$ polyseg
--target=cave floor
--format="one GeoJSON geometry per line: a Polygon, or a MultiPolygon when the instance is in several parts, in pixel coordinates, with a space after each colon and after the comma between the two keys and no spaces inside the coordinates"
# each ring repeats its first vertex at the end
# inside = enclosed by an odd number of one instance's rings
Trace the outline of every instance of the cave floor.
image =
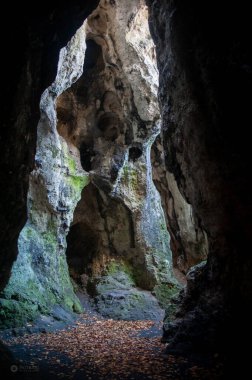
{"type": "Polygon", "coordinates": [[[185,379],[219,379],[217,368],[210,369],[181,356],[166,355],[165,350],[166,346],[160,342],[162,333],[161,322],[146,321],[122,321],[107,319],[91,314],[83,314],[79,320],[73,325],[59,331],[31,334],[12,338],[5,341],[15,359],[9,370],[9,378],[29,380],[56,379],[121,380],[138,380],[151,379],[155,380],[170,379],[174,380],[185,379]]]}

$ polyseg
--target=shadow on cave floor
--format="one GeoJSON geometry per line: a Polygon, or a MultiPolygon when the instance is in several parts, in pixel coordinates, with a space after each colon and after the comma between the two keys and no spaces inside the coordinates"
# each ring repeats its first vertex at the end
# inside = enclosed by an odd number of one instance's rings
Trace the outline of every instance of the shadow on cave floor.
{"type": "Polygon", "coordinates": [[[4,367],[1,362],[1,372],[5,371],[6,378],[12,378],[28,380],[56,379],[61,379],[120,380],[143,380],[148,379],[159,380],[202,379],[207,380],[220,379],[218,366],[210,361],[201,362],[176,355],[169,355],[165,353],[166,346],[161,343],[161,329],[162,323],[148,320],[136,321],[127,321],[106,319],[91,312],[83,313],[76,322],[63,329],[50,332],[27,334],[23,336],[14,337],[4,340],[12,356],[5,361],[4,367]]]}
{"type": "Polygon", "coordinates": [[[162,317],[158,320],[141,320],[129,321],[109,319],[99,314],[94,308],[89,296],[84,292],[78,292],[78,296],[86,313],[77,316],[68,313],[59,307],[55,307],[54,317],[41,316],[31,328],[29,324],[24,328],[1,331],[0,338],[6,346],[0,346],[0,371],[5,373],[5,379],[41,380],[45,379],[50,380],[56,379],[91,380],[179,380],[193,379],[208,380],[221,379],[221,366],[215,359],[203,357],[191,358],[185,357],[180,354],[166,354],[167,345],[161,343],[162,331],[162,317]],[[56,316],[61,316],[61,320],[57,320],[56,316]]]}

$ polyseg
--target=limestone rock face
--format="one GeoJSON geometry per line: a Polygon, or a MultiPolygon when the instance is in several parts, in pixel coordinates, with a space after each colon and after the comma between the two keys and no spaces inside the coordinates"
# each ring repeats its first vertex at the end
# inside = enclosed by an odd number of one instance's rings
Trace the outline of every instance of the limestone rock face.
{"type": "Polygon", "coordinates": [[[136,286],[137,277],[131,267],[117,261],[110,261],[107,268],[107,272],[103,274],[100,278],[96,278],[92,290],[97,311],[106,317],[117,319],[130,320],[139,320],[143,319],[160,320],[163,318],[164,312],[161,308],[156,298],[150,292],[137,287],[136,286]]]}
{"type": "MultiPolygon", "coordinates": [[[[112,261],[120,265],[116,277],[125,277],[124,269],[130,267],[134,280],[121,302],[125,304],[124,316],[128,319],[137,305],[140,309],[133,312],[137,315],[156,303],[154,297],[145,293],[140,294],[136,287],[150,290],[163,299],[175,286],[172,270],[172,261],[168,234],[159,194],[153,183],[150,156],[150,149],[160,130],[159,111],[157,100],[158,73],[156,66],[154,45],[149,32],[147,8],[143,1],[137,0],[127,3],[118,3],[101,0],[96,10],[91,14],[66,47],[60,51],[57,75],[51,86],[43,92],[40,104],[41,116],[38,128],[35,168],[30,177],[30,186],[28,198],[28,220],[19,237],[19,256],[13,267],[10,281],[5,289],[1,307],[9,314],[16,309],[17,323],[22,323],[22,307],[29,319],[39,312],[46,312],[56,303],[74,311],[81,309],[71,284],[66,259],[66,237],[69,231],[67,254],[71,274],[79,280],[85,277],[86,289],[96,287],[99,296],[96,300],[98,309],[110,315],[105,309],[110,307],[108,302],[101,303],[100,296],[105,299],[102,286],[105,276],[111,282],[109,271],[112,261]]],[[[110,289],[113,293],[118,289],[110,289]]]]}
{"type": "Polygon", "coordinates": [[[1,146],[0,167],[0,186],[1,192],[0,215],[0,290],[4,288],[9,277],[12,265],[17,256],[17,242],[20,232],[27,221],[27,197],[30,172],[34,169],[35,159],[37,127],[40,117],[39,105],[42,92],[55,80],[60,49],[65,46],[86,18],[98,4],[98,0],[86,0],[83,5],[77,0],[68,1],[64,0],[60,2],[53,0],[48,4],[39,1],[34,5],[18,3],[15,8],[11,3],[5,3],[5,15],[11,14],[12,22],[15,27],[6,33],[5,26],[1,24],[1,34],[7,36],[2,42],[2,46],[5,56],[9,58],[2,61],[3,72],[2,81],[1,101],[2,107],[0,148],[1,146]]]}
{"type": "MultiPolygon", "coordinates": [[[[71,273],[78,281],[84,276],[89,288],[93,286],[104,301],[101,307],[101,299],[96,297],[97,307],[103,314],[112,316],[113,308],[105,301],[102,285],[104,278],[110,278],[108,273],[111,262],[119,265],[118,276],[124,276],[125,266],[130,267],[134,278],[134,286],[154,291],[158,297],[160,286],[175,287],[175,281],[172,271],[172,260],[167,229],[159,194],[153,183],[150,156],[150,149],[160,129],[157,95],[158,75],[156,66],[154,45],[149,33],[147,8],[143,1],[122,2],[114,3],[102,1],[87,21],[87,48],[83,74],[79,80],[59,97],[57,101],[58,119],[58,131],[68,143],[70,149],[79,149],[82,167],[88,171],[91,183],[83,190],[81,199],[75,211],[72,226],[69,233],[67,255],[71,273]],[[139,33],[140,27],[143,32],[139,33]]],[[[119,302],[124,318],[130,318],[129,309],[124,295],[119,302]]],[[[134,305],[141,306],[141,298],[135,296],[134,305]]],[[[118,290],[114,284],[113,295],[118,290]]],[[[130,289],[134,294],[139,291],[130,289]]],[[[141,311],[135,310],[137,316],[141,311]]],[[[132,296],[131,291],[126,298],[132,296]]],[[[146,300],[146,294],[141,296],[146,300]]]]}
{"type": "Polygon", "coordinates": [[[78,299],[74,295],[68,272],[65,256],[66,241],[65,236],[71,222],[73,211],[80,197],[82,188],[88,183],[88,178],[77,159],[72,157],[64,140],[58,135],[56,127],[57,121],[55,103],[57,96],[68,87],[81,75],[86,48],[85,41],[85,22],[66,47],[61,50],[59,60],[57,76],[52,85],[42,94],[40,106],[41,116],[38,128],[37,149],[35,160],[36,167],[30,176],[30,185],[28,197],[28,220],[19,237],[18,247],[19,251],[18,257],[13,266],[9,282],[3,293],[5,298],[2,302],[2,315],[3,323],[8,314],[15,313],[16,323],[22,323],[24,319],[32,318],[39,312],[46,312],[51,305],[59,303],[68,308],[77,311],[81,309],[78,299]]]}
{"type": "Polygon", "coordinates": [[[251,84],[251,55],[249,49],[249,20],[246,14],[248,9],[229,6],[227,18],[226,7],[217,7],[215,2],[165,1],[149,1],[152,32],[157,48],[157,58],[160,77],[159,95],[162,119],[162,130],[166,168],[169,176],[173,175],[181,194],[191,205],[196,219],[206,232],[209,245],[209,254],[206,266],[195,270],[193,276],[189,273],[189,287],[185,291],[181,308],[174,322],[165,326],[167,338],[173,347],[202,350],[209,349],[232,349],[234,340],[240,341],[243,335],[240,329],[246,334],[251,328],[249,306],[251,298],[251,256],[245,253],[251,244],[251,203],[246,195],[251,181],[251,172],[249,168],[248,125],[251,119],[251,97],[249,96],[251,84]],[[232,328],[238,324],[240,328],[235,333],[232,328]],[[238,133],[240,127],[242,132],[238,133]]]}
{"type": "Polygon", "coordinates": [[[163,208],[165,212],[167,226],[171,237],[171,247],[173,255],[173,266],[177,277],[182,283],[186,283],[186,273],[191,267],[206,259],[208,252],[208,247],[207,236],[200,224],[198,219],[194,214],[192,207],[185,199],[180,192],[173,174],[165,167],[163,144],[159,135],[152,147],[152,154],[153,180],[161,196],[163,208]]]}

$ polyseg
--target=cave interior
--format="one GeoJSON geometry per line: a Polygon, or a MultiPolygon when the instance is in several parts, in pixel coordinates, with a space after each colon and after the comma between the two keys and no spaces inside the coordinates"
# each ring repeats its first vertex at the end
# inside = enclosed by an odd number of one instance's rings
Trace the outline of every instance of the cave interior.
{"type": "MultiPolygon", "coordinates": [[[[3,73],[1,143],[0,282],[0,364],[9,376],[29,376],[29,368],[22,367],[22,357],[11,346],[10,340],[16,335],[22,344],[23,334],[56,333],[73,324],[86,313],[101,319],[99,328],[106,330],[106,321],[124,322],[134,327],[141,321],[150,321],[158,332],[150,333],[153,339],[158,337],[167,358],[174,358],[180,371],[168,374],[166,369],[151,375],[153,379],[216,379],[249,370],[249,352],[242,342],[251,335],[252,261],[249,251],[251,246],[251,183],[249,127],[251,118],[251,60],[249,11],[245,8],[230,4],[222,9],[215,1],[209,2],[170,0],[134,0],[127,2],[116,0],[64,1],[7,7],[5,11],[15,28],[7,32],[2,24],[3,50],[5,55],[3,73]],[[186,366],[179,361],[181,357],[186,358],[186,366]]],[[[129,369],[120,375],[111,368],[113,379],[144,379],[146,374],[129,369]]],[[[97,370],[88,375],[90,379],[108,378],[97,370]]],[[[40,376],[49,375],[35,368],[40,376]]],[[[62,370],[56,369],[55,376],[62,370]]]]}

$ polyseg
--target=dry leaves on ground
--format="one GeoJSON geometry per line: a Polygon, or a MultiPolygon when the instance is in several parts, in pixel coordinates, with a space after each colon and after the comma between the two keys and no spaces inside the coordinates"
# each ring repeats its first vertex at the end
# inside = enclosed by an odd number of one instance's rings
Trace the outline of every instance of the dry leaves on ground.
{"type": "Polygon", "coordinates": [[[44,334],[34,334],[12,339],[11,345],[22,344],[29,347],[31,350],[39,347],[43,348],[36,359],[39,362],[44,361],[48,361],[48,368],[52,374],[54,365],[61,366],[62,372],[57,368],[57,374],[55,373],[59,378],[73,378],[78,374],[85,373],[85,378],[90,379],[148,379],[159,380],[176,379],[178,380],[186,378],[197,379],[212,380],[214,375],[203,369],[196,366],[189,368],[186,359],[164,354],[165,347],[160,341],[160,337],[149,337],[139,336],[139,332],[147,331],[153,327],[154,321],[128,321],[106,320],[95,317],[89,317],[83,314],[83,320],[77,322],[76,326],[68,329],[44,334]],[[66,364],[65,357],[69,359],[66,364]]]}

